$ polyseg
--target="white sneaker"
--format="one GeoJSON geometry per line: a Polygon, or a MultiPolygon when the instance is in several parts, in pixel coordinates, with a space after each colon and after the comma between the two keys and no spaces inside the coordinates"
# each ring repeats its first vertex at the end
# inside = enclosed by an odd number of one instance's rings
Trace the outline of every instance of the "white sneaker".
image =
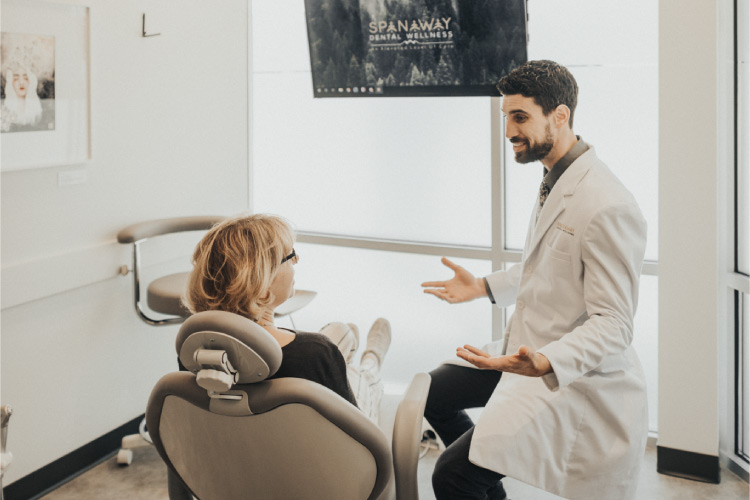
{"type": "Polygon", "coordinates": [[[350,350],[349,355],[345,357],[347,363],[350,363],[353,359],[356,352],[359,347],[359,332],[358,328],[355,324],[351,323],[347,323],[347,325],[351,331],[351,335],[354,340],[353,346],[350,350]]]}
{"type": "Polygon", "coordinates": [[[391,342],[391,327],[389,321],[384,318],[378,318],[373,324],[368,334],[367,344],[361,359],[363,361],[368,354],[374,355],[377,359],[381,367],[391,342]]]}
{"type": "Polygon", "coordinates": [[[359,333],[356,325],[350,324],[346,324],[339,322],[332,322],[324,326],[320,329],[320,333],[328,337],[337,346],[344,357],[347,363],[351,362],[359,346],[359,333]]]}

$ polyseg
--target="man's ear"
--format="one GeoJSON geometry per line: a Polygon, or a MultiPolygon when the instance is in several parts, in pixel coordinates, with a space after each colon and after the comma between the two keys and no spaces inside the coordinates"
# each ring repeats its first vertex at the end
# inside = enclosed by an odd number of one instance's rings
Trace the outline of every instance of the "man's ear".
{"type": "Polygon", "coordinates": [[[561,127],[569,123],[570,115],[570,110],[567,105],[561,104],[553,111],[555,123],[557,127],[561,127]]]}

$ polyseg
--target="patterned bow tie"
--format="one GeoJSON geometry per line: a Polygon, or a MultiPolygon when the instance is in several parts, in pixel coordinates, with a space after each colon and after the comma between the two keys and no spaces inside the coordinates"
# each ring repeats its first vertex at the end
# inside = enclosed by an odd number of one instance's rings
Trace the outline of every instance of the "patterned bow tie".
{"type": "Polygon", "coordinates": [[[539,193],[538,203],[536,213],[536,221],[537,223],[545,202],[549,195],[550,191],[549,187],[544,180],[543,180],[540,186],[539,193]]]}

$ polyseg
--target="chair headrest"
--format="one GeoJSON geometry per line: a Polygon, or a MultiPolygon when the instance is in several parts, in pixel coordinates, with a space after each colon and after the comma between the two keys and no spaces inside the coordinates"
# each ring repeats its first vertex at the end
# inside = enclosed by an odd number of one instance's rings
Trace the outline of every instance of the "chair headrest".
{"type": "Polygon", "coordinates": [[[198,384],[210,391],[220,392],[228,390],[231,385],[253,383],[261,381],[275,374],[281,364],[282,352],[278,342],[264,329],[253,321],[239,315],[222,311],[203,311],[190,316],[182,325],[176,338],[176,350],[180,360],[185,368],[198,375],[198,384]]]}

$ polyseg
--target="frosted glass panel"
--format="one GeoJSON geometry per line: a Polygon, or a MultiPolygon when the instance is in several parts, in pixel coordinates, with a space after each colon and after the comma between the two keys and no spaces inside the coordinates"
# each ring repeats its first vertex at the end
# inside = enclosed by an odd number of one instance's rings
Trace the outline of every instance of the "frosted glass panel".
{"type": "Polygon", "coordinates": [[[740,2],[740,6],[738,10],[738,56],[737,67],[739,92],[737,98],[738,129],[737,134],[738,145],[737,182],[737,198],[736,202],[737,212],[737,270],[746,274],[750,274],[750,62],[750,8],[745,1],[744,5],[740,2]]]}
{"type": "Polygon", "coordinates": [[[748,128],[745,146],[745,163],[739,165],[737,179],[738,186],[737,201],[737,270],[747,275],[750,274],[750,167],[750,116],[747,116],[748,128]]]}
{"type": "MultiPolygon", "coordinates": [[[[370,325],[380,316],[387,318],[392,324],[392,344],[383,367],[382,376],[387,386],[394,388],[391,392],[402,391],[416,372],[429,372],[442,361],[455,357],[455,348],[466,343],[484,344],[492,340],[491,319],[492,306],[489,300],[477,300],[466,304],[450,305],[430,295],[424,294],[420,285],[424,281],[450,278],[453,274],[440,263],[439,257],[297,243],[295,247],[301,257],[296,267],[296,288],[316,290],[318,294],[310,305],[296,313],[293,318],[297,329],[304,331],[317,331],[325,324],[332,321],[352,322],[359,326],[361,353],[370,325]]],[[[464,259],[453,260],[478,275],[488,274],[491,270],[489,262],[464,259]]],[[[278,324],[283,325],[286,320],[282,317],[278,324]]]]}
{"type": "Polygon", "coordinates": [[[737,305],[738,337],[735,343],[736,354],[738,361],[736,368],[736,378],[735,382],[736,390],[735,403],[738,409],[736,434],[738,453],[746,459],[750,456],[750,295],[739,292],[734,292],[739,299],[737,305]]]}
{"type": "Polygon", "coordinates": [[[254,2],[252,25],[253,46],[252,115],[253,211],[279,213],[293,220],[299,230],[344,235],[488,247],[491,243],[490,99],[486,97],[428,98],[313,99],[308,61],[302,71],[300,57],[309,57],[306,34],[303,2],[286,0],[277,2],[254,2]],[[282,41],[277,43],[279,18],[295,28],[286,27],[282,41]]]}
{"type": "Polygon", "coordinates": [[[597,0],[532,0],[528,2],[529,28],[529,59],[551,59],[567,66],[613,64],[633,65],[658,64],[658,0],[607,1],[597,0]]]}
{"type": "Polygon", "coordinates": [[[641,275],[640,291],[638,308],[634,320],[634,335],[632,344],[640,359],[645,375],[647,387],[649,418],[649,430],[654,432],[658,431],[658,277],[641,275]]]}
{"type": "MultiPolygon", "coordinates": [[[[536,0],[529,3],[530,59],[553,59],[569,67],[579,85],[579,100],[574,119],[574,130],[596,149],[598,155],[614,172],[635,196],[648,222],[647,260],[658,260],[658,47],[657,2],[644,0],[622,3],[569,0],[536,0]],[[562,19],[568,27],[564,36],[551,36],[562,19]]],[[[515,163],[511,149],[506,150],[506,247],[520,250],[524,243],[527,226],[542,174],[542,164],[520,165],[515,163]]]]}

